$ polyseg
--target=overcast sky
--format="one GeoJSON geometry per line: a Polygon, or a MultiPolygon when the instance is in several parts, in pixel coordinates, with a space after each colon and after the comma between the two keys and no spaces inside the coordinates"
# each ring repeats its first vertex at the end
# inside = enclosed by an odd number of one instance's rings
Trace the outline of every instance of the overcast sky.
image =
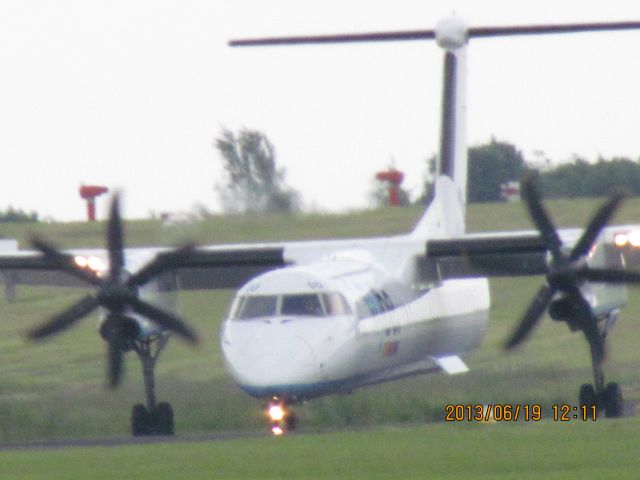
{"type": "MultiPolygon", "coordinates": [[[[307,207],[330,211],[365,207],[373,174],[393,162],[408,175],[404,186],[419,194],[427,157],[437,151],[443,52],[432,42],[245,49],[228,49],[228,39],[256,36],[431,28],[442,18],[454,12],[472,26],[640,19],[640,2],[616,0],[517,0],[395,0],[391,1],[303,0],[164,1],[160,0],[92,1],[3,0],[0,4],[0,162],[0,209],[10,205],[62,220],[82,219],[86,213],[77,192],[81,182],[123,189],[127,218],[146,217],[150,211],[184,211],[199,203],[216,210],[218,202],[212,185],[221,177],[221,163],[211,143],[222,127],[260,129],[275,143],[279,163],[287,169],[287,182],[300,191],[307,207]]],[[[624,155],[636,159],[640,156],[640,32],[472,40],[468,54],[468,135],[470,144],[486,142],[493,136],[516,144],[530,161],[542,152],[554,161],[567,160],[575,154],[590,158],[624,155]]],[[[103,215],[106,203],[103,199],[97,209],[103,215]]]]}

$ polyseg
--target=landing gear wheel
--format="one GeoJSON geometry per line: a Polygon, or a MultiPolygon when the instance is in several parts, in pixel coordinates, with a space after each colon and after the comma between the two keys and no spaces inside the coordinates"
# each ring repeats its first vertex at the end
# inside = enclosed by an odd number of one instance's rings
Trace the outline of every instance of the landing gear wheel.
{"type": "Polygon", "coordinates": [[[297,423],[297,419],[296,415],[292,412],[291,412],[285,417],[284,421],[285,429],[286,432],[292,432],[296,429],[297,423]]]}
{"type": "Polygon", "coordinates": [[[623,402],[622,391],[619,384],[613,382],[608,384],[603,394],[603,402],[607,417],[613,418],[622,416],[623,410],[623,402]]]}
{"type": "Polygon", "coordinates": [[[597,404],[598,398],[594,386],[591,384],[583,384],[580,389],[579,397],[579,401],[580,405],[584,405],[590,407],[597,404]]]}
{"type": "Polygon", "coordinates": [[[154,415],[156,424],[156,433],[159,435],[174,435],[175,431],[174,422],[174,417],[173,410],[170,404],[166,402],[161,402],[157,407],[154,415]]]}
{"type": "Polygon", "coordinates": [[[294,431],[297,424],[297,418],[294,412],[290,409],[288,400],[277,397],[273,397],[265,407],[265,412],[270,421],[270,429],[273,434],[277,436],[294,431]]]}
{"type": "Polygon", "coordinates": [[[140,404],[136,404],[132,409],[131,422],[131,428],[133,436],[146,436],[152,433],[153,420],[152,417],[144,405],[140,404]]]}

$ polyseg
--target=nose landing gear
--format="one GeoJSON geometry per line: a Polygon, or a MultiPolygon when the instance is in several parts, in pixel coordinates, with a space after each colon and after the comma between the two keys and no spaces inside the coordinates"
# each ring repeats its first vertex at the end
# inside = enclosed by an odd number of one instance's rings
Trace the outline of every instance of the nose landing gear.
{"type": "Polygon", "coordinates": [[[265,412],[269,420],[270,431],[276,436],[278,436],[295,431],[297,420],[295,413],[289,408],[289,403],[286,399],[282,399],[274,396],[265,407],[265,412]]]}

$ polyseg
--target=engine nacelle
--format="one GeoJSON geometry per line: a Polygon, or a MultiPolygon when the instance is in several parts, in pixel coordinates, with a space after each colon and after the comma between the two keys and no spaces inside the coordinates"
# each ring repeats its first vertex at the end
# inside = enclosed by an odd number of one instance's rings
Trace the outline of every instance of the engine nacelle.
{"type": "MultiPolygon", "coordinates": [[[[590,283],[581,287],[581,291],[589,303],[595,316],[599,319],[604,319],[608,317],[613,313],[618,312],[626,305],[628,298],[627,290],[626,286],[597,283],[590,283]]],[[[570,298],[565,296],[558,296],[549,304],[548,311],[549,316],[554,320],[567,322],[570,328],[574,330],[579,327],[576,321],[579,314],[578,308],[570,298]]]]}
{"type": "Polygon", "coordinates": [[[578,310],[572,300],[566,297],[563,297],[552,301],[549,305],[548,309],[548,313],[551,318],[556,321],[569,321],[574,318],[578,312],[578,310]]]}
{"type": "MultiPolygon", "coordinates": [[[[610,284],[593,282],[586,282],[580,286],[581,293],[590,305],[593,312],[598,319],[604,319],[625,306],[628,300],[627,287],[623,285],[610,284]]],[[[598,241],[591,250],[585,259],[588,266],[592,268],[617,269],[623,270],[625,266],[624,259],[619,250],[603,241],[598,241]]],[[[578,308],[570,298],[562,294],[558,294],[549,304],[548,313],[553,320],[567,322],[571,329],[577,329],[579,324],[575,321],[579,314],[578,308]]]]}
{"type": "Polygon", "coordinates": [[[101,324],[99,330],[100,335],[108,343],[113,336],[115,329],[120,328],[124,328],[124,336],[127,341],[125,351],[131,350],[135,341],[141,334],[141,329],[139,323],[132,317],[125,316],[118,318],[114,315],[108,315],[101,324]]]}

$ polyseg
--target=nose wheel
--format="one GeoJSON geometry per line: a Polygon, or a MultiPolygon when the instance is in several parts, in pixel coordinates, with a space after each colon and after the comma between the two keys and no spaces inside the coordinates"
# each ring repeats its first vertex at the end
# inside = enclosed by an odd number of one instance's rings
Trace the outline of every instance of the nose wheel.
{"type": "Polygon", "coordinates": [[[269,402],[265,408],[267,416],[269,420],[269,426],[272,433],[276,436],[278,436],[293,432],[296,428],[297,424],[297,418],[295,414],[291,409],[289,403],[286,399],[281,399],[277,397],[273,397],[269,402]]]}

